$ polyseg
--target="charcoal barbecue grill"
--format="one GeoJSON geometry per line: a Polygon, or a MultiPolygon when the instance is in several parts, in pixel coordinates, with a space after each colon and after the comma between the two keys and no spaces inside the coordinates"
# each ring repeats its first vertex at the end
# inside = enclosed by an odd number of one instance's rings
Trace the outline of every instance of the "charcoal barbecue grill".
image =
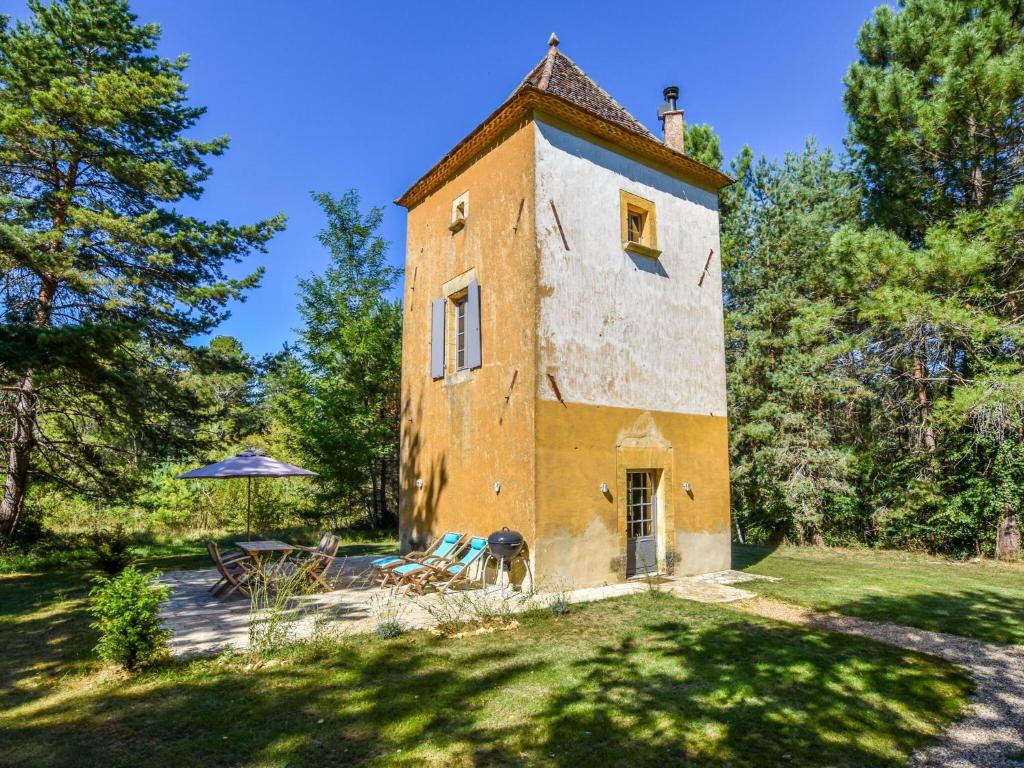
{"type": "Polygon", "coordinates": [[[525,539],[519,532],[511,530],[507,527],[503,527],[500,531],[496,531],[489,535],[487,549],[481,572],[481,586],[486,589],[488,565],[492,562],[496,562],[496,573],[494,587],[504,589],[511,586],[510,573],[514,562],[521,561],[530,579],[531,589],[533,585],[533,579],[528,556],[524,552],[525,539]]]}

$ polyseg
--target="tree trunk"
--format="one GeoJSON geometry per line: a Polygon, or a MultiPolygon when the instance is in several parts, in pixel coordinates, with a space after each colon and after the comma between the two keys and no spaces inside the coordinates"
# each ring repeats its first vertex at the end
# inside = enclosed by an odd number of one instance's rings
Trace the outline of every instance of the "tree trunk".
{"type": "Polygon", "coordinates": [[[1007,504],[1002,518],[997,528],[996,551],[996,558],[1002,560],[1014,560],[1020,557],[1021,551],[1021,533],[1018,525],[1016,507],[1012,504],[1007,504]]]}
{"type": "Polygon", "coordinates": [[[380,458],[380,498],[381,502],[380,513],[380,519],[382,522],[382,527],[390,524],[390,513],[388,503],[388,492],[387,471],[388,460],[385,456],[380,458]]]}
{"type": "MultiPolygon", "coordinates": [[[[37,412],[37,399],[33,378],[33,370],[28,370],[16,388],[17,400],[13,409],[13,425],[3,497],[0,503],[0,548],[13,539],[22,510],[27,489],[32,450],[34,449],[37,412]]],[[[49,324],[53,299],[57,288],[57,280],[45,277],[40,287],[35,320],[38,326],[43,327],[49,324]]]]}
{"type": "Polygon", "coordinates": [[[378,522],[379,517],[378,512],[378,478],[371,461],[370,471],[371,485],[371,503],[369,509],[369,521],[371,530],[376,531],[379,529],[378,522]]]}
{"type": "Polygon", "coordinates": [[[5,543],[12,539],[23,507],[25,493],[27,489],[29,468],[34,439],[36,412],[36,401],[31,372],[22,381],[18,389],[17,401],[13,409],[13,431],[9,450],[7,471],[2,502],[0,502],[0,542],[5,543]]]}
{"type": "Polygon", "coordinates": [[[913,376],[915,391],[920,413],[920,420],[922,431],[922,442],[925,449],[929,454],[934,454],[936,450],[936,442],[934,429],[931,423],[931,408],[925,378],[925,368],[923,359],[919,356],[915,356],[913,362],[913,376]]]}
{"type": "Polygon", "coordinates": [[[968,117],[968,129],[972,147],[972,168],[970,184],[972,202],[974,207],[978,208],[982,207],[984,200],[984,182],[981,164],[981,153],[977,139],[977,120],[973,115],[968,117]]]}

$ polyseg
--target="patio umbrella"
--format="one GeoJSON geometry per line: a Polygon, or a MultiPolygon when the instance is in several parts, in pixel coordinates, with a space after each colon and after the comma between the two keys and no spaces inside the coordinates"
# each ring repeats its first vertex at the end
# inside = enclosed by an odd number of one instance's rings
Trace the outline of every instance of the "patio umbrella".
{"type": "Polygon", "coordinates": [[[226,479],[243,477],[247,478],[246,539],[250,538],[251,492],[252,477],[318,476],[318,473],[264,456],[252,451],[244,451],[234,457],[177,475],[175,479],[226,479]]]}

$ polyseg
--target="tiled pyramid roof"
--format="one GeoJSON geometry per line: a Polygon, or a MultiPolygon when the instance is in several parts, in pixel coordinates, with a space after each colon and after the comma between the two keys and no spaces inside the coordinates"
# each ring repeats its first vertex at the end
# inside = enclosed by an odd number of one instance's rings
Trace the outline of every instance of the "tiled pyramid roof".
{"type": "Polygon", "coordinates": [[[711,190],[719,190],[735,181],[718,170],[707,166],[679,151],[667,146],[584,73],[574,62],[557,50],[558,40],[553,35],[548,53],[499,107],[397,199],[396,203],[408,208],[418,204],[447,178],[467,163],[524,115],[538,109],[607,141],[671,168],[711,190]]]}
{"type": "Polygon", "coordinates": [[[625,129],[651,139],[658,140],[646,127],[600,87],[569,58],[560,52],[555,46],[551,46],[548,54],[531,70],[517,90],[533,87],[559,97],[625,129]]]}

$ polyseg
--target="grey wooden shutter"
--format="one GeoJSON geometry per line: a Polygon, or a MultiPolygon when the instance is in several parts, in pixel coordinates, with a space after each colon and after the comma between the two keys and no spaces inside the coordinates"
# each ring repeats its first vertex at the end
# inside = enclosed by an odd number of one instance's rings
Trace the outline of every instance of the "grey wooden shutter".
{"type": "Polygon", "coordinates": [[[445,298],[440,298],[433,301],[432,308],[431,341],[431,379],[439,379],[444,377],[445,361],[445,298]]]}
{"type": "Polygon", "coordinates": [[[465,349],[465,359],[466,367],[472,369],[481,367],[482,363],[481,348],[480,299],[480,287],[476,280],[471,280],[468,287],[466,314],[465,349]]]}

